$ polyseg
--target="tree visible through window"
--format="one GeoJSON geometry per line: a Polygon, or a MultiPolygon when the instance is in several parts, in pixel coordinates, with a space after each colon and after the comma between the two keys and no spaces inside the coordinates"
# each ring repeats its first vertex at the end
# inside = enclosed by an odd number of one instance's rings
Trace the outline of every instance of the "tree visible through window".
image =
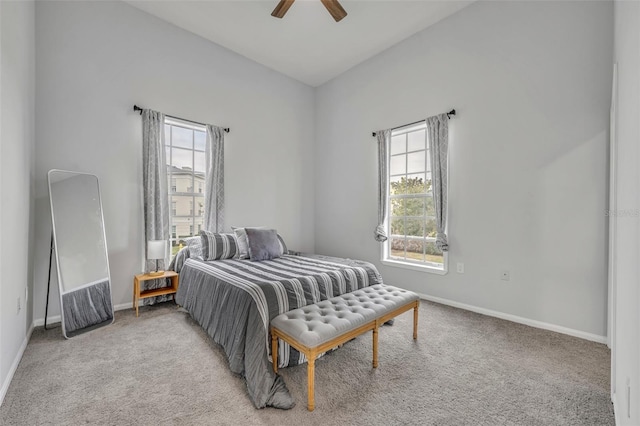
{"type": "Polygon", "coordinates": [[[194,230],[202,229],[204,217],[204,195],[202,190],[205,180],[205,161],[206,129],[181,120],[165,118],[165,139],[168,183],[171,208],[170,222],[172,231],[171,240],[173,254],[175,254],[186,237],[194,236],[194,230]]]}
{"type": "Polygon", "coordinates": [[[389,189],[387,228],[389,237],[385,244],[385,259],[421,264],[439,269],[444,269],[444,257],[442,251],[438,250],[435,244],[436,234],[436,224],[431,182],[430,152],[426,135],[425,123],[394,130],[388,151],[389,189]]]}

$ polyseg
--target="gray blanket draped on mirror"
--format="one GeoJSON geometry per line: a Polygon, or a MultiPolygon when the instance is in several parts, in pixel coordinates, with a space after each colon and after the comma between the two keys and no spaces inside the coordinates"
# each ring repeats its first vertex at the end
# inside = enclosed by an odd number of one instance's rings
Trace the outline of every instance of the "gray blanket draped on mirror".
{"type": "MultiPolygon", "coordinates": [[[[167,173],[164,133],[164,114],[144,108],[142,112],[143,152],[143,180],[144,202],[145,236],[145,272],[156,270],[156,261],[147,259],[146,252],[146,241],[153,240],[169,240],[169,211],[167,173]]],[[[142,290],[154,289],[170,285],[166,279],[144,281],[142,290]]],[[[173,299],[173,295],[165,295],[144,299],[144,304],[152,304],[173,299]]],[[[157,269],[164,270],[167,259],[160,259],[158,263],[157,269]]]]}

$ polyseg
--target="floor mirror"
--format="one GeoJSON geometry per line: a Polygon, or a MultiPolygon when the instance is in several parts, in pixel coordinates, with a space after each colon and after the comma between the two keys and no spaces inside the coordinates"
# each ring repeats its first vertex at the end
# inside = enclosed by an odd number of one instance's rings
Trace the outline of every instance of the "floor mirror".
{"type": "Polygon", "coordinates": [[[80,333],[113,323],[114,318],[105,229],[98,179],[95,175],[85,173],[53,169],[49,171],[48,177],[53,236],[53,249],[55,256],[61,308],[61,326],[64,337],[69,338],[80,333]]]}

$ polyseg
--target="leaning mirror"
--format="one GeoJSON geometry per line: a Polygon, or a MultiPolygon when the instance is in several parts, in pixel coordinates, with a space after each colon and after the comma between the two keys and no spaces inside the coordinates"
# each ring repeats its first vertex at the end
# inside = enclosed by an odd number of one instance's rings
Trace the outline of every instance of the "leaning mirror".
{"type": "Polygon", "coordinates": [[[112,323],[114,319],[105,231],[98,179],[96,175],[55,169],[49,171],[48,176],[54,247],[60,298],[62,331],[65,339],[82,332],[112,323]]]}

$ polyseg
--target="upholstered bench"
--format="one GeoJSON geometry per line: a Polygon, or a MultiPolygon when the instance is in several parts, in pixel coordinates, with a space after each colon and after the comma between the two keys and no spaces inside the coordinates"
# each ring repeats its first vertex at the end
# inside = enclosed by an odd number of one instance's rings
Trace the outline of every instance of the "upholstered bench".
{"type": "Polygon", "coordinates": [[[413,339],[417,339],[419,297],[415,293],[388,285],[380,284],[367,287],[278,315],[271,322],[272,358],[274,371],[278,371],[278,339],[281,339],[305,355],[308,361],[307,371],[308,377],[308,410],[313,411],[315,407],[314,396],[314,380],[315,360],[319,355],[368,331],[373,331],[373,368],[378,367],[378,329],[381,325],[400,314],[412,309],[414,309],[413,339]]]}

